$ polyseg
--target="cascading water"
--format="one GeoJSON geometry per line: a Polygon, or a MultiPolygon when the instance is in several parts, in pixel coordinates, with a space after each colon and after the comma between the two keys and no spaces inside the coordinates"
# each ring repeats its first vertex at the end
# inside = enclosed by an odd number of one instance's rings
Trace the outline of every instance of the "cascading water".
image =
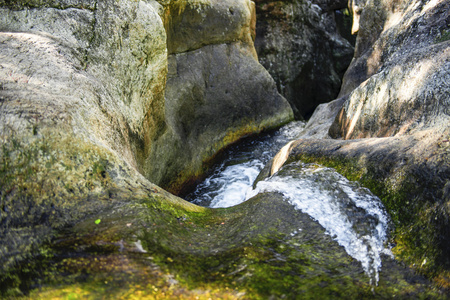
{"type": "Polygon", "coordinates": [[[389,219],[380,200],[367,189],[360,187],[357,183],[349,181],[333,169],[327,168],[314,164],[293,163],[284,167],[276,174],[267,180],[258,182],[255,190],[247,194],[247,199],[261,192],[279,192],[296,208],[309,215],[326,229],[327,233],[331,235],[346,251],[351,256],[360,262],[364,270],[369,277],[372,283],[378,283],[378,274],[381,267],[381,254],[390,255],[390,251],[383,246],[387,240],[387,230],[389,226],[389,219]]]}
{"type": "Polygon", "coordinates": [[[263,135],[258,140],[249,140],[229,149],[224,160],[213,168],[211,175],[198,185],[194,191],[185,197],[186,200],[202,206],[217,208],[222,207],[228,207],[243,203],[246,199],[246,192],[250,190],[255,180],[259,173],[268,161],[289,141],[297,138],[305,126],[304,122],[293,122],[272,133],[263,135]]]}
{"type": "Polygon", "coordinates": [[[208,206],[213,208],[234,206],[243,202],[261,192],[275,192],[280,193],[296,208],[309,215],[326,229],[327,233],[331,235],[345,249],[348,254],[360,262],[371,282],[376,284],[378,280],[378,274],[381,267],[381,254],[391,255],[390,250],[385,248],[389,223],[389,218],[384,209],[381,201],[368,190],[359,186],[357,182],[351,182],[334,170],[314,164],[293,163],[285,166],[271,177],[257,183],[256,188],[252,189],[254,181],[266,163],[289,141],[297,138],[305,125],[301,121],[290,124],[271,134],[263,136],[258,140],[248,141],[231,149],[226,159],[214,169],[213,173],[204,181],[198,185],[195,191],[186,197],[187,200],[203,206],[208,206]]]}

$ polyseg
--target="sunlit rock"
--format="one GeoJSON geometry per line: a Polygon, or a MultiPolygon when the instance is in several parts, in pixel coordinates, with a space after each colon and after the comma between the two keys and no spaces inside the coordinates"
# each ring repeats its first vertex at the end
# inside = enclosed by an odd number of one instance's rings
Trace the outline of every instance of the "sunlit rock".
{"type": "MultiPolygon", "coordinates": [[[[284,98],[277,93],[273,80],[256,60],[252,40],[254,28],[254,13],[251,1],[175,1],[185,7],[169,10],[169,1],[0,1],[0,101],[1,175],[0,236],[1,288],[15,290],[19,286],[23,270],[29,270],[42,253],[43,245],[51,240],[60,229],[71,226],[90,215],[142,199],[164,204],[166,208],[178,206],[187,212],[203,210],[166,192],[147,179],[153,179],[159,183],[181,182],[201,173],[203,164],[216,155],[219,150],[242,137],[282,124],[292,119],[292,111],[284,98]],[[202,110],[193,103],[186,104],[184,98],[165,99],[169,61],[178,49],[198,54],[205,41],[211,50],[208,56],[195,58],[194,63],[205,61],[200,70],[219,74],[220,80],[216,81],[224,93],[230,88],[230,96],[223,98],[201,97],[192,101],[213,101],[203,116],[190,113],[202,110]],[[168,29],[183,12],[194,17],[189,24],[193,33],[203,32],[198,45],[175,35],[168,29]],[[211,125],[207,135],[195,134],[180,139],[178,130],[186,120],[192,120],[196,126],[186,128],[193,133],[211,125]],[[215,33],[209,36],[210,30],[195,27],[212,18],[217,20],[222,20],[215,33]],[[226,111],[223,106],[212,109],[215,104],[230,99],[236,100],[226,111]],[[207,7],[205,19],[195,19],[198,9],[207,7]],[[209,117],[206,123],[195,124],[196,120],[209,117]],[[220,118],[229,122],[213,127],[220,118]],[[221,25],[230,21],[236,26],[228,28],[221,25]],[[203,152],[198,154],[195,147],[200,147],[203,152]]],[[[94,225],[104,224],[104,219],[96,216],[94,225]]],[[[190,72],[188,63],[180,72],[190,72]]],[[[192,77],[195,86],[197,78],[192,77]]]]}
{"type": "Polygon", "coordinates": [[[277,91],[275,83],[266,70],[258,63],[253,43],[255,12],[253,2],[246,0],[208,1],[175,1],[166,7],[166,25],[169,56],[169,73],[165,92],[166,118],[168,128],[157,150],[147,157],[142,164],[143,173],[153,181],[165,186],[171,191],[178,193],[201,175],[215,154],[243,137],[279,126],[293,119],[293,114],[288,102],[277,91]]]}

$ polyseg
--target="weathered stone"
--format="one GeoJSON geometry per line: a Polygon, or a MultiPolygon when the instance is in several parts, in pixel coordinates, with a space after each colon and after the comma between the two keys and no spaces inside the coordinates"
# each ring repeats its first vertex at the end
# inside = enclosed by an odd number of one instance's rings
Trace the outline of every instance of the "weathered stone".
{"type": "Polygon", "coordinates": [[[422,48],[431,47],[438,42],[445,40],[446,33],[449,29],[448,2],[444,1],[423,2],[419,1],[385,1],[379,0],[363,1],[351,1],[350,4],[354,12],[354,29],[358,34],[354,57],[344,77],[340,96],[346,95],[371,76],[383,69],[389,68],[401,61],[405,61],[410,52],[415,52],[422,48]]]}
{"type": "MultiPolygon", "coordinates": [[[[439,292],[431,290],[427,281],[385,257],[379,287],[371,286],[360,266],[325,231],[319,224],[284,200],[279,193],[266,193],[257,196],[242,204],[233,208],[218,210],[203,208],[195,212],[183,209],[176,205],[167,206],[156,198],[140,198],[131,204],[124,204],[101,212],[68,229],[51,245],[45,248],[46,253],[41,259],[44,266],[49,267],[48,261],[52,262],[52,277],[40,278],[41,288],[31,291],[30,298],[61,297],[71,292],[91,297],[119,298],[125,295],[155,298],[215,297],[232,299],[281,297],[292,298],[303,297],[338,298],[371,297],[383,298],[402,297],[439,297],[439,292]]],[[[21,286],[30,286],[36,282],[34,276],[28,281],[23,282],[21,286]]]]}
{"type": "Polygon", "coordinates": [[[255,13],[253,1],[244,0],[234,1],[175,1],[165,6],[166,12],[165,22],[168,35],[169,61],[169,72],[165,95],[166,99],[166,119],[168,128],[150,155],[145,155],[141,161],[141,171],[146,177],[176,193],[180,193],[202,174],[213,158],[218,152],[243,137],[276,127],[293,119],[292,111],[288,103],[277,91],[274,81],[263,67],[258,63],[252,39],[255,13]]]}
{"type": "Polygon", "coordinates": [[[92,9],[42,7],[15,11],[2,8],[0,27],[2,31],[21,32],[27,33],[2,33],[4,41],[2,50],[4,67],[2,76],[4,97],[14,99],[21,98],[20,106],[27,107],[33,111],[19,116],[13,111],[4,118],[14,118],[16,123],[28,119],[28,127],[34,127],[36,131],[48,121],[59,123],[71,124],[74,132],[116,151],[130,164],[136,168],[134,147],[138,144],[149,148],[152,142],[161,132],[164,127],[164,88],[166,79],[167,65],[166,37],[162,21],[152,6],[144,2],[125,2],[116,4],[100,3],[92,9]],[[65,120],[47,114],[52,113],[65,116],[65,120]],[[36,107],[37,98],[42,105],[36,107]],[[55,108],[49,111],[46,106],[55,108]]]}
{"type": "Polygon", "coordinates": [[[317,105],[335,99],[339,92],[342,77],[353,56],[353,48],[350,43],[339,35],[334,18],[334,10],[346,7],[346,3],[334,1],[273,1],[261,0],[256,2],[257,20],[257,33],[255,45],[261,63],[269,72],[275,80],[279,91],[290,103],[293,108],[296,118],[300,119],[311,115],[317,105]]]}
{"type": "MultiPolygon", "coordinates": [[[[177,186],[187,179],[181,177],[181,182],[172,181],[175,172],[188,174],[192,172],[198,176],[201,172],[200,166],[219,151],[242,137],[278,126],[292,119],[292,111],[285,99],[278,94],[274,82],[266,71],[253,57],[250,49],[240,43],[232,43],[206,46],[197,50],[170,56],[169,67],[174,72],[169,74],[166,92],[166,115],[169,127],[173,130],[174,139],[173,143],[174,147],[171,152],[166,151],[163,158],[150,158],[147,163],[151,164],[154,159],[161,159],[172,162],[162,168],[162,178],[155,178],[155,182],[163,182],[165,186],[172,186],[172,190],[177,190],[177,186]]],[[[150,177],[160,175],[155,172],[151,172],[150,177]]]]}
{"type": "Polygon", "coordinates": [[[252,34],[253,36],[252,19],[254,16],[254,2],[249,0],[206,0],[184,1],[172,1],[166,7],[166,17],[165,19],[168,37],[167,47],[170,54],[181,53],[198,49],[207,45],[229,43],[240,41],[253,46],[252,34]]]}
{"type": "Polygon", "coordinates": [[[316,139],[331,138],[329,133],[330,127],[333,123],[342,106],[347,99],[347,97],[343,97],[332,101],[328,103],[320,104],[315,110],[313,114],[309,120],[301,134],[301,138],[312,138],[316,139]]]}
{"type": "MultiPolygon", "coordinates": [[[[40,255],[42,245],[50,240],[62,228],[71,226],[87,216],[140,199],[152,199],[169,210],[176,206],[186,212],[203,210],[162,190],[147,179],[180,183],[199,174],[203,165],[221,149],[241,138],[284,123],[293,117],[288,103],[277,93],[273,80],[256,60],[251,38],[254,12],[250,1],[213,2],[219,9],[208,8],[208,16],[236,17],[236,27],[218,30],[228,34],[221,40],[205,34],[197,45],[183,39],[177,44],[188,45],[189,52],[173,54],[170,59],[178,57],[188,58],[177,62],[180,78],[188,78],[189,60],[199,64],[198,72],[210,72],[203,77],[192,77],[188,84],[199,87],[211,73],[218,76],[206,82],[212,86],[203,86],[205,98],[164,98],[168,68],[167,43],[165,23],[170,3],[166,1],[110,1],[96,2],[46,1],[2,1],[0,9],[0,98],[1,175],[0,238],[1,286],[14,288],[20,281],[17,266],[27,268],[27,264],[40,255]],[[214,43],[208,46],[202,45],[210,37],[214,43]],[[214,92],[228,96],[215,97],[214,92]],[[198,122],[199,117],[207,123],[198,122]],[[204,115],[195,115],[196,110],[204,115]]],[[[168,93],[184,97],[190,93],[184,89],[177,94],[173,85],[168,93]]],[[[195,6],[195,1],[186,1],[187,7],[195,6]]]]}
{"type": "Polygon", "coordinates": [[[448,149],[450,136],[450,91],[448,83],[450,79],[450,43],[446,34],[448,29],[450,4],[446,1],[434,1],[426,3],[419,1],[353,1],[353,10],[360,13],[359,25],[355,57],[345,76],[340,98],[317,110],[317,117],[312,118],[304,133],[304,138],[325,136],[326,140],[300,140],[291,145],[287,161],[294,160],[317,161],[327,165],[336,167],[348,176],[359,180],[380,196],[396,223],[395,241],[399,246],[394,248],[396,255],[428,275],[433,276],[444,286],[448,286],[448,274],[450,269],[449,252],[449,194],[448,182],[450,178],[448,149]],[[319,126],[332,122],[327,135],[325,130],[319,126]],[[343,106],[339,111],[335,105],[343,102],[343,106]],[[328,137],[343,139],[346,141],[332,140],[328,137]],[[325,114],[320,112],[327,107],[325,114]]]}

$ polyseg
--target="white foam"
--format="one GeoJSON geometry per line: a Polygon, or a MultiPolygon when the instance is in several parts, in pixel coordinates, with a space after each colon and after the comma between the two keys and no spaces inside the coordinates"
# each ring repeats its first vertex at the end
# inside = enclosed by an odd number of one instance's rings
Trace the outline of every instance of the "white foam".
{"type": "Polygon", "coordinates": [[[217,191],[217,196],[212,199],[210,206],[214,208],[235,206],[245,201],[246,193],[248,189],[251,189],[252,185],[263,166],[262,162],[258,160],[248,162],[238,165],[233,165],[228,167],[222,172],[220,176],[214,179],[219,187],[217,191]]]}
{"type": "Polygon", "coordinates": [[[359,261],[372,282],[376,284],[378,280],[378,274],[381,267],[381,254],[391,252],[383,246],[387,240],[387,233],[389,220],[379,199],[368,190],[361,188],[358,184],[351,182],[333,170],[328,168],[318,167],[314,165],[305,166],[293,176],[274,176],[258,183],[256,189],[248,194],[249,198],[261,192],[279,192],[296,208],[309,215],[325,228],[327,232],[343,247],[349,255],[359,261]]]}
{"type": "Polygon", "coordinates": [[[387,234],[389,219],[379,199],[368,190],[348,180],[333,170],[315,165],[304,165],[289,174],[289,166],[284,166],[280,173],[288,173],[282,176],[276,174],[267,180],[259,182],[256,189],[252,190],[253,182],[266,163],[289,141],[297,138],[304,128],[304,122],[294,122],[285,126],[270,136],[265,136],[260,140],[251,142],[229,152],[229,156],[188,198],[195,203],[216,208],[234,206],[243,202],[261,192],[280,192],[295,207],[317,220],[338,243],[343,246],[349,255],[361,262],[362,267],[374,284],[378,283],[378,273],[381,267],[381,254],[393,254],[383,246],[387,240],[387,234]]]}

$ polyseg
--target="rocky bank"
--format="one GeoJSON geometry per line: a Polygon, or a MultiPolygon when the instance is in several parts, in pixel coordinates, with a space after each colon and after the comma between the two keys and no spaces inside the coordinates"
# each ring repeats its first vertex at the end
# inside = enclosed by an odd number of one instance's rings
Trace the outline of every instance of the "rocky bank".
{"type": "Polygon", "coordinates": [[[319,162],[336,168],[345,175],[361,182],[382,198],[396,225],[393,241],[398,245],[394,249],[396,255],[419,271],[432,277],[441,285],[448,287],[450,262],[449,244],[450,186],[449,151],[450,125],[450,87],[448,83],[450,78],[449,5],[448,1],[403,1],[399,2],[383,1],[350,1],[354,13],[353,31],[358,32],[354,57],[344,77],[339,99],[318,107],[307,126],[302,139],[290,144],[286,152],[277,162],[277,166],[297,160],[319,162]]]}
{"type": "Polygon", "coordinates": [[[253,44],[255,11],[251,1],[238,1],[0,1],[1,72],[0,94],[1,104],[0,124],[1,143],[1,254],[2,286],[13,289],[21,281],[8,272],[13,269],[21,269],[38,252],[39,247],[54,236],[54,230],[69,226],[91,214],[122,203],[132,202],[141,196],[153,199],[153,194],[158,193],[161,202],[199,209],[160,189],[155,183],[177,192],[183,184],[200,176],[213,157],[222,149],[242,137],[278,126],[292,120],[292,111],[286,100],[278,94],[273,79],[257,61],[253,44]],[[180,35],[180,28],[187,31],[180,35]]]}

